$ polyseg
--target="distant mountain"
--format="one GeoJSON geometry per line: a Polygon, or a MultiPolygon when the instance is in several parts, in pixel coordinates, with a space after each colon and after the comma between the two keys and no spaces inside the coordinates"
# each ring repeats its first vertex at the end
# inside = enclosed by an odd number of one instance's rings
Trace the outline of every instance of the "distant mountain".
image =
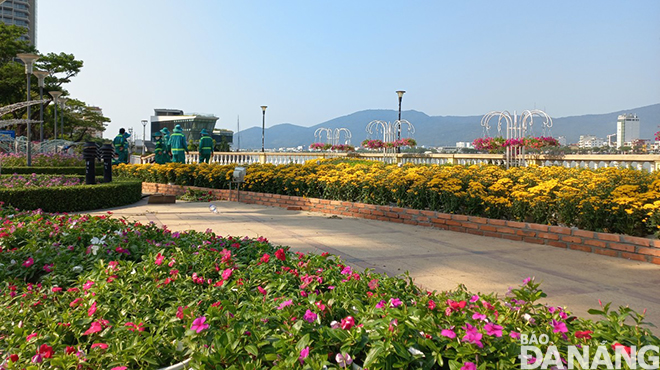
{"type": "MultiPolygon", "coordinates": [[[[306,147],[315,141],[314,132],[319,128],[348,128],[352,134],[351,144],[356,145],[367,138],[366,125],[373,120],[394,121],[398,118],[398,110],[364,110],[330,120],[311,127],[303,127],[287,123],[271,126],[265,130],[265,148],[283,148],[302,146],[306,147]]],[[[549,133],[554,137],[565,136],[570,144],[577,142],[580,135],[592,135],[606,139],[606,135],[616,133],[616,122],[618,115],[626,113],[636,113],[640,120],[642,139],[651,139],[660,124],[660,103],[648,106],[603,114],[553,118],[553,125],[549,133]]],[[[483,116],[429,116],[422,112],[409,110],[402,112],[402,118],[412,123],[415,129],[415,134],[411,136],[421,145],[430,146],[453,146],[457,142],[470,142],[484,134],[480,123],[483,116]]],[[[261,128],[253,127],[240,132],[241,149],[261,149],[261,128]]],[[[536,135],[543,135],[541,120],[536,120],[531,132],[536,135]]],[[[497,120],[492,118],[490,134],[494,137],[497,133],[497,120]]],[[[234,136],[234,147],[237,142],[237,132],[234,136]]]]}

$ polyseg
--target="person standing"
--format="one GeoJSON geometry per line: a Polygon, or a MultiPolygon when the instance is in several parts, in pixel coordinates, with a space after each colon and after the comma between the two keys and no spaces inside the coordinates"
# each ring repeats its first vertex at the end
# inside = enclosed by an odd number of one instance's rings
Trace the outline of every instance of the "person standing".
{"type": "Polygon", "coordinates": [[[154,153],[155,153],[154,159],[155,163],[160,164],[166,164],[169,160],[169,156],[166,151],[167,150],[166,145],[163,140],[161,132],[157,131],[154,135],[155,143],[155,149],[154,153]]]}
{"type": "Polygon", "coordinates": [[[210,162],[210,158],[213,153],[213,140],[208,134],[207,130],[202,128],[201,132],[201,137],[199,141],[199,163],[203,162],[208,163],[210,162]]]}
{"type": "Polygon", "coordinates": [[[187,139],[183,133],[180,125],[176,125],[170,137],[169,141],[169,145],[171,149],[172,155],[172,161],[178,163],[185,163],[185,154],[188,154],[187,139]]]}
{"type": "Polygon", "coordinates": [[[165,158],[165,163],[168,163],[172,161],[172,155],[171,148],[169,142],[170,137],[170,133],[167,127],[162,127],[161,132],[163,136],[163,141],[165,149],[165,153],[164,160],[165,158]]]}
{"type": "Polygon", "coordinates": [[[124,128],[120,128],[119,133],[113,140],[113,144],[115,149],[115,153],[117,154],[117,163],[128,163],[128,146],[127,135],[129,136],[131,135],[126,133],[124,128]]]}

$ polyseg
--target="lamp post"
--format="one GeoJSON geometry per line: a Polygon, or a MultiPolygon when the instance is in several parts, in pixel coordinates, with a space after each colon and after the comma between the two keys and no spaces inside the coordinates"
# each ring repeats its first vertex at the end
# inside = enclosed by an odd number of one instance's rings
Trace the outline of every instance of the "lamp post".
{"type": "MultiPolygon", "coordinates": [[[[398,98],[399,103],[398,110],[398,123],[397,140],[401,140],[401,108],[402,98],[405,91],[401,90],[397,91],[396,91],[398,98]]],[[[397,153],[400,153],[400,146],[397,146],[397,153]]]]}
{"type": "Polygon", "coordinates": [[[54,106],[55,110],[54,119],[54,125],[53,140],[57,139],[56,138],[57,132],[57,106],[59,102],[59,98],[63,92],[59,91],[49,91],[49,93],[53,98],[54,106]]]}
{"type": "Polygon", "coordinates": [[[143,126],[143,135],[142,150],[142,154],[144,157],[146,150],[146,126],[148,122],[147,120],[141,120],[141,122],[143,126]]]}
{"type": "MultiPolygon", "coordinates": [[[[27,76],[27,102],[29,103],[31,99],[30,94],[30,78],[33,72],[34,63],[40,56],[33,54],[21,53],[16,56],[24,63],[25,67],[25,72],[27,76]]],[[[30,167],[31,165],[31,124],[30,119],[31,113],[30,104],[27,107],[27,166],[30,167]]]]}
{"type": "Polygon", "coordinates": [[[262,129],[262,154],[265,150],[264,149],[265,139],[264,141],[265,125],[265,114],[267,106],[261,106],[262,112],[263,112],[262,129]]]}
{"type": "Polygon", "coordinates": [[[67,106],[65,105],[68,100],[68,98],[62,97],[58,100],[60,100],[61,108],[61,120],[60,137],[63,137],[64,129],[64,108],[67,106]]]}
{"type": "Polygon", "coordinates": [[[40,70],[34,70],[33,74],[38,78],[38,83],[40,94],[40,100],[42,100],[40,107],[40,142],[43,142],[44,138],[43,121],[43,92],[45,77],[49,75],[49,72],[40,70]]]}

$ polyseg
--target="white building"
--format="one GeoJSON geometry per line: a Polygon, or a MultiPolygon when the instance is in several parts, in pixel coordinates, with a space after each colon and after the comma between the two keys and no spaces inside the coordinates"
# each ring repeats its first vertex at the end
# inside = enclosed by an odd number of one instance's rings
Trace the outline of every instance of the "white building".
{"type": "Polygon", "coordinates": [[[470,142],[456,142],[456,147],[459,148],[474,148],[472,143],[470,142]]]}
{"type": "Polygon", "coordinates": [[[581,135],[578,143],[578,147],[581,148],[598,148],[607,146],[607,143],[601,138],[591,135],[581,135]]]}
{"type": "Polygon", "coordinates": [[[630,145],[634,140],[640,139],[640,124],[639,119],[636,114],[627,114],[619,115],[617,121],[617,148],[619,148],[626,145],[630,145]]]}

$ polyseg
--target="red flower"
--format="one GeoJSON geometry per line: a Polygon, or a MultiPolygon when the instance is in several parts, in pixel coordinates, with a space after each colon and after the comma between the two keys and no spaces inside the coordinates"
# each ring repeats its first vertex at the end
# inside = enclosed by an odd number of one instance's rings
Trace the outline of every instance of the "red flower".
{"type": "Polygon", "coordinates": [[[589,335],[593,333],[593,331],[588,330],[586,331],[576,331],[575,333],[575,337],[579,339],[583,338],[588,339],[592,339],[591,335],[589,335]]]}
{"type": "Polygon", "coordinates": [[[617,350],[619,351],[623,351],[628,354],[629,357],[631,354],[631,347],[627,346],[624,345],[617,342],[616,342],[612,345],[612,349],[616,352],[617,350]]]}
{"type": "Polygon", "coordinates": [[[77,353],[76,352],[76,351],[75,347],[71,346],[67,346],[65,350],[65,353],[68,355],[77,353]]]}
{"type": "Polygon", "coordinates": [[[42,344],[37,351],[37,353],[46,358],[51,358],[53,355],[53,349],[52,347],[47,345],[48,344],[42,344]]]}
{"type": "Polygon", "coordinates": [[[9,357],[9,359],[13,362],[17,362],[19,360],[19,356],[16,354],[11,354],[9,357]]]}
{"type": "Polygon", "coordinates": [[[260,261],[263,263],[268,263],[270,258],[270,255],[266,253],[263,253],[265,254],[261,257],[260,261]]]}
{"type": "Polygon", "coordinates": [[[428,305],[429,310],[434,310],[436,308],[436,304],[433,300],[429,300],[428,305]]]}
{"type": "Polygon", "coordinates": [[[91,347],[92,349],[98,347],[102,349],[107,349],[108,347],[108,345],[104,343],[93,343],[91,347]]]}
{"type": "Polygon", "coordinates": [[[352,328],[355,324],[354,318],[352,316],[348,316],[341,321],[340,325],[343,330],[348,330],[352,328]]]}
{"type": "Polygon", "coordinates": [[[281,248],[275,252],[275,254],[276,258],[282,261],[285,261],[286,257],[286,255],[285,251],[281,248]]]}

